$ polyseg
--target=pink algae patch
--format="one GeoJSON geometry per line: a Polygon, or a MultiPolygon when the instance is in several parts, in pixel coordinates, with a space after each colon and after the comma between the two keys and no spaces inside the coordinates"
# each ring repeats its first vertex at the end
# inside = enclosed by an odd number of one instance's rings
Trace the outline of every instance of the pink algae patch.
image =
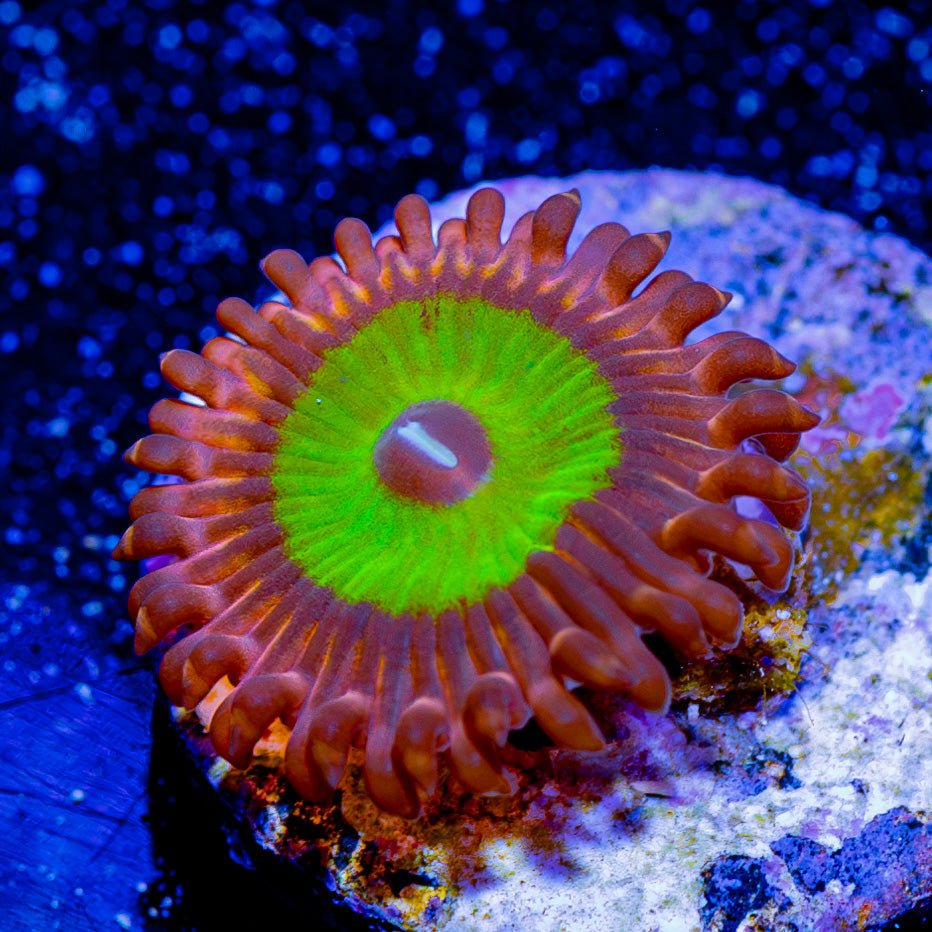
{"type": "Polygon", "coordinates": [[[907,403],[893,385],[886,382],[876,382],[845,399],[840,411],[842,419],[853,431],[866,438],[881,440],[887,437],[907,403]]]}

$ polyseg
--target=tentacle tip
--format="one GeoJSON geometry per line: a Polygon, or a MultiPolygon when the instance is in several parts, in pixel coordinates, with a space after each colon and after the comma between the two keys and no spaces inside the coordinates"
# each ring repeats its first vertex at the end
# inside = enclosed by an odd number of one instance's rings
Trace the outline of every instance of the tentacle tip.
{"type": "Polygon", "coordinates": [[[646,672],[630,691],[631,698],[643,710],[661,717],[668,711],[672,694],[672,686],[669,678],[663,669],[658,667],[658,669],[646,672]]]}
{"type": "Polygon", "coordinates": [[[232,724],[229,735],[228,746],[222,754],[237,770],[244,771],[251,765],[254,754],[255,743],[250,741],[245,731],[238,724],[232,724]]]}
{"type": "Polygon", "coordinates": [[[346,757],[341,753],[319,745],[315,745],[311,752],[315,763],[324,782],[330,791],[335,791],[343,777],[346,767],[346,757]]]}
{"type": "Polygon", "coordinates": [[[701,627],[698,631],[693,633],[692,639],[683,643],[681,647],[682,653],[693,662],[700,662],[707,661],[713,658],[714,654],[710,643],[701,627]]]}
{"type": "Polygon", "coordinates": [[[406,207],[409,205],[415,205],[421,208],[425,208],[429,207],[427,200],[422,195],[412,192],[402,197],[398,202],[395,209],[406,207]]]}
{"type": "Polygon", "coordinates": [[[184,662],[182,670],[180,696],[182,708],[191,712],[202,700],[206,696],[213,684],[205,681],[189,658],[184,662]]]}
{"type": "Polygon", "coordinates": [[[822,420],[821,416],[807,407],[801,405],[801,431],[807,431],[812,429],[820,424],[822,420]]]}
{"type": "Polygon", "coordinates": [[[235,752],[230,751],[218,754],[230,763],[233,768],[241,772],[248,770],[253,761],[253,753],[251,749],[246,752],[235,752]]]}
{"type": "Polygon", "coordinates": [[[423,810],[420,799],[416,799],[401,810],[395,813],[398,816],[409,821],[413,821],[417,819],[421,816],[423,810]]]}
{"type": "Polygon", "coordinates": [[[484,199],[489,199],[499,201],[504,204],[504,196],[498,188],[488,184],[482,186],[475,191],[470,200],[477,197],[484,199]]]}
{"type": "Polygon", "coordinates": [[[644,712],[649,716],[659,719],[661,719],[667,716],[669,712],[672,699],[668,696],[666,700],[662,704],[655,707],[645,707],[644,712]]]}
{"type": "Polygon", "coordinates": [[[259,262],[260,270],[268,277],[273,280],[284,276],[288,276],[298,273],[305,273],[307,269],[307,264],[297,251],[285,248],[274,249],[259,262]]]}
{"type": "Polygon", "coordinates": [[[116,546],[112,552],[113,559],[123,561],[129,561],[134,559],[132,548],[132,544],[134,529],[132,524],[124,533],[116,546]]]}
{"type": "Polygon", "coordinates": [[[226,297],[218,303],[216,311],[217,315],[238,312],[242,310],[252,310],[251,306],[241,298],[235,297],[226,297]]]}
{"type": "Polygon", "coordinates": [[[341,234],[357,227],[362,222],[357,218],[347,216],[339,220],[334,229],[334,239],[339,238],[341,234]]]}
{"type": "Polygon", "coordinates": [[[517,784],[515,779],[511,774],[503,770],[496,775],[493,785],[483,791],[481,795],[490,797],[499,796],[513,796],[517,788],[517,784]]]}
{"type": "Polygon", "coordinates": [[[778,351],[774,350],[774,355],[780,369],[779,374],[779,378],[786,378],[794,373],[798,367],[796,363],[788,358],[778,351]]]}
{"type": "Polygon", "coordinates": [[[159,638],[151,623],[147,609],[142,606],[136,616],[135,624],[134,649],[137,656],[141,656],[145,654],[155,646],[158,642],[159,638]]]}
{"type": "Polygon", "coordinates": [[[411,763],[406,761],[403,765],[405,771],[414,783],[428,799],[434,796],[439,783],[439,774],[435,757],[430,763],[424,762],[411,763]]]}
{"type": "MultiPolygon", "coordinates": [[[[729,634],[722,632],[717,633],[711,640],[715,647],[721,650],[730,651],[738,647],[741,642],[743,635],[743,619],[742,622],[733,633],[729,634]]],[[[710,657],[714,657],[714,651],[710,651],[710,657]]]]}
{"type": "Polygon", "coordinates": [[[756,572],[759,581],[773,592],[778,594],[787,591],[792,576],[793,564],[792,560],[787,564],[780,560],[772,564],[769,564],[765,567],[757,567],[756,572]]]}
{"type": "Polygon", "coordinates": [[[603,734],[599,733],[598,734],[588,735],[574,746],[574,750],[593,753],[602,751],[608,746],[603,734]]]}
{"type": "Polygon", "coordinates": [[[370,783],[367,778],[366,785],[367,793],[374,803],[382,810],[390,814],[409,821],[415,820],[421,815],[422,809],[421,801],[413,787],[403,787],[390,785],[370,783]]]}

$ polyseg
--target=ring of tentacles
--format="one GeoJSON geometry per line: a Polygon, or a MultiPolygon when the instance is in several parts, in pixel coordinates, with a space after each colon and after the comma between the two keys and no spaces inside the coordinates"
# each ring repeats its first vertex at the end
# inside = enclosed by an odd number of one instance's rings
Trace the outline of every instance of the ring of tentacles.
{"type": "Polygon", "coordinates": [[[553,196],[520,219],[502,244],[503,195],[491,188],[472,195],[463,218],[444,221],[434,238],[428,205],[416,195],[403,198],[395,212],[398,233],[374,242],[364,223],[346,218],[334,231],[338,256],[305,263],[294,251],[277,250],[262,267],[290,301],[253,307],[236,298],[221,302],[216,316],[229,335],[210,340],[200,354],[175,349],[161,361],[168,383],[205,401],[161,400],[150,411],[151,431],[126,454],[130,464],[181,480],[141,490],[130,507],[134,521],[116,550],[123,559],[170,555],[177,559],[139,578],[129,598],[140,653],[167,640],[160,678],[172,702],[194,709],[224,677],[231,688],[209,722],[216,751],[240,768],[249,765],[256,743],[276,720],[290,728],[283,771],[302,797],[324,801],[341,780],[351,748],[359,749],[368,794],[385,811],[413,818],[436,787],[444,758],[461,786],[476,793],[509,793],[514,783],[500,757],[509,733],[533,717],[558,746],[599,749],[604,737],[573,686],[620,691],[647,710],[666,710],[671,686],[664,667],[641,639],[656,630],[685,656],[697,658],[738,643],[744,612],[736,593],[708,575],[715,554],[747,566],[767,588],[785,589],[794,560],[794,546],[780,528],[801,529],[810,507],[807,486],[784,462],[817,418],[787,394],[767,388],[728,393],[741,380],[785,378],[795,367],[765,342],[734,331],[684,345],[689,332],[721,311],[730,296],[679,271],[664,271],[636,292],[665,254],[670,234],[631,234],[617,222],[598,225],[570,256],[566,247],[581,206],[577,191],[553,196]],[[749,519],[735,508],[737,495],[760,499],[775,520],[749,519]]]}

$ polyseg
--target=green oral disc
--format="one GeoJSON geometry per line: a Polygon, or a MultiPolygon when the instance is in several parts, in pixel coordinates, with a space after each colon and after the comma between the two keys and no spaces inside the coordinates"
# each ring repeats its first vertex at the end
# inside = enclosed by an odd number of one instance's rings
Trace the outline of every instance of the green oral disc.
{"type": "Polygon", "coordinates": [[[437,612],[458,603],[481,600],[491,587],[510,584],[523,570],[530,552],[551,549],[557,529],[573,504],[609,484],[608,472],[620,459],[619,433],[607,408],[615,396],[595,365],[560,335],[536,323],[528,311],[503,310],[480,300],[439,296],[428,301],[402,302],[383,310],[348,343],[330,350],[283,425],[272,476],[276,492],[275,515],[284,532],[286,552],[315,581],[348,602],[368,601],[392,613],[437,612]],[[490,477],[469,497],[450,505],[429,504],[400,496],[381,481],[373,461],[373,448],[384,430],[408,407],[430,399],[454,402],[473,414],[485,429],[493,460],[490,477]]]}

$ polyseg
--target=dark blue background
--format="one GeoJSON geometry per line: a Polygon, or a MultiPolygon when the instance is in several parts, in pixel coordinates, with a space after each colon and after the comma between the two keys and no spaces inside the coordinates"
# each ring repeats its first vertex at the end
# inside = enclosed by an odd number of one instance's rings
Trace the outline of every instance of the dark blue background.
{"type": "Polygon", "coordinates": [[[203,925],[206,907],[185,854],[184,830],[157,834],[155,866],[146,823],[151,674],[133,658],[124,598],[134,572],[107,557],[125,523],[126,502],[147,478],[122,465],[119,454],[145,430],[145,412],[162,393],[157,356],[173,346],[196,347],[217,332],[211,316],[217,301],[230,293],[256,299],[264,294],[256,262],[274,247],[288,245],[310,256],[330,251],[333,224],[348,213],[378,226],[399,197],[414,189],[429,198],[484,178],[663,165],[752,175],[928,248],[930,242],[932,30],[925,0],[873,9],[857,3],[740,1],[724,16],[718,4],[671,0],[661,3],[459,1],[451,4],[149,1],[19,3],[0,0],[0,370],[3,376],[0,473],[0,925],[99,929],[101,922],[203,925]]]}

